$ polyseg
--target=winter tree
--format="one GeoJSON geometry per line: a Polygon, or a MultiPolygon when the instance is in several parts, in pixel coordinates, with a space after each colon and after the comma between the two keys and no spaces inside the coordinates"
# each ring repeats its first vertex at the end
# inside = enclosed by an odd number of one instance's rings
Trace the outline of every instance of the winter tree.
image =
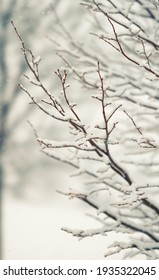
{"type": "Polygon", "coordinates": [[[88,38],[85,42],[78,42],[78,34],[71,33],[65,27],[60,19],[55,15],[59,22],[58,27],[50,37],[59,56],[63,62],[63,67],[55,71],[54,76],[61,86],[61,92],[46,87],[40,74],[40,57],[36,56],[26,45],[25,41],[18,27],[12,22],[15,31],[20,41],[23,54],[30,73],[25,74],[25,79],[29,84],[19,83],[20,88],[28,95],[31,102],[47,117],[52,119],[52,129],[57,122],[61,127],[61,140],[42,138],[39,131],[32,126],[34,134],[42,152],[53,159],[72,167],[73,172],[72,176],[79,176],[84,178],[85,186],[65,190],[61,193],[71,198],[77,198],[96,210],[96,218],[101,225],[97,228],[87,230],[83,229],[62,228],[66,232],[80,239],[96,235],[100,235],[107,240],[107,234],[113,232],[117,233],[117,241],[113,242],[105,252],[105,257],[121,253],[123,258],[135,258],[138,254],[140,258],[158,259],[159,241],[159,229],[158,222],[159,210],[157,198],[158,194],[158,168],[159,164],[158,151],[159,144],[158,139],[158,82],[159,74],[157,60],[159,53],[159,43],[158,36],[159,18],[158,14],[159,4],[157,0],[131,0],[127,1],[103,0],[81,0],[82,9],[87,9],[87,21],[91,28],[88,38]],[[36,94],[36,89],[40,89],[43,93],[43,98],[39,98],[36,94]],[[72,78],[76,80],[74,88],[72,78]]]}

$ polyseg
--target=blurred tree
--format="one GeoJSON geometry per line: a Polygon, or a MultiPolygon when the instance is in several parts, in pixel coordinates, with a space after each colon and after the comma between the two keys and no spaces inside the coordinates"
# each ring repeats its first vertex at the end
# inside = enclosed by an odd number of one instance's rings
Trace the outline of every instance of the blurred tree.
{"type": "MultiPolygon", "coordinates": [[[[2,193],[4,181],[3,157],[4,148],[7,135],[7,119],[8,113],[12,104],[12,100],[7,101],[8,97],[8,93],[7,95],[8,87],[8,76],[9,76],[6,58],[7,54],[6,55],[9,37],[7,30],[8,32],[8,26],[10,22],[11,17],[12,17],[16,1],[11,1],[5,5],[4,1],[1,1],[1,19],[0,32],[1,36],[0,47],[0,260],[2,257],[2,193]],[[6,8],[7,5],[7,10],[6,8]]],[[[13,91],[13,96],[17,95],[18,90],[17,89],[18,87],[16,86],[13,91]]],[[[20,70],[24,71],[24,68],[20,70]]]]}
{"type": "MultiPolygon", "coordinates": [[[[35,46],[37,49],[37,41],[34,40],[34,34],[39,32],[39,38],[44,37],[49,32],[50,20],[52,21],[52,17],[47,16],[59,5],[61,1],[53,1],[50,8],[49,1],[47,1],[39,6],[38,1],[26,1],[28,2],[13,0],[2,0],[0,3],[1,7],[0,12],[0,38],[1,36],[0,45],[0,259],[2,259],[2,251],[3,244],[2,239],[3,225],[2,221],[3,191],[6,179],[5,172],[8,178],[12,175],[6,172],[5,159],[8,154],[14,150],[15,142],[16,140],[18,143],[18,127],[24,122],[31,112],[31,108],[28,109],[23,101],[20,97],[20,91],[18,85],[19,79],[26,69],[26,65],[23,56],[19,56],[17,50],[18,46],[14,36],[11,24],[11,19],[15,18],[18,25],[22,26],[26,41],[28,45],[35,46]],[[7,147],[9,142],[12,146],[12,150],[7,147]],[[17,108],[21,108],[21,110],[17,112],[17,108]]],[[[18,162],[14,159],[12,168],[16,169],[18,164],[23,160],[20,157],[18,162]]],[[[45,57],[44,51],[45,50],[39,47],[37,51],[42,52],[45,57]]],[[[45,65],[44,67],[43,76],[46,76],[45,71],[45,65]]],[[[24,182],[24,175],[23,177],[23,184],[24,182]]],[[[14,192],[18,186],[13,190],[14,192]]],[[[19,138],[21,143],[20,136],[19,138]]]]}

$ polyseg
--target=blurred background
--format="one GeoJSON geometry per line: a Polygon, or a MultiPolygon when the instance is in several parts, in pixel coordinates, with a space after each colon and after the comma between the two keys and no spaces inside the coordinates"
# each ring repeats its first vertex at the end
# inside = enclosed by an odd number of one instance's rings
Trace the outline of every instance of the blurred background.
{"type": "MultiPolygon", "coordinates": [[[[22,75],[28,70],[22,54],[20,42],[10,22],[12,19],[26,44],[36,55],[41,57],[41,73],[44,83],[49,87],[57,91],[59,87],[58,81],[54,74],[55,70],[63,64],[56,54],[55,47],[51,40],[55,43],[58,30],[58,22],[56,14],[73,37],[83,41],[88,41],[88,32],[91,25],[83,8],[79,5],[79,1],[65,0],[48,0],[44,1],[32,0],[25,1],[17,0],[0,0],[0,7],[0,127],[0,189],[1,193],[0,210],[0,251],[1,259],[98,259],[104,256],[105,248],[103,238],[97,237],[84,239],[80,241],[60,230],[63,226],[80,229],[94,227],[99,223],[86,215],[88,206],[74,199],[70,200],[66,197],[56,192],[56,190],[66,190],[70,187],[76,187],[83,183],[78,179],[69,177],[70,168],[52,160],[41,153],[30,126],[28,120],[32,122],[41,137],[47,137],[51,139],[55,135],[60,138],[62,130],[60,126],[44,116],[34,106],[29,105],[30,99],[18,88],[18,83],[22,81],[22,75]]],[[[76,92],[76,84],[72,85],[76,92]]],[[[58,40],[64,40],[59,35],[58,40]]],[[[92,210],[89,209],[89,216],[92,210]]]]}

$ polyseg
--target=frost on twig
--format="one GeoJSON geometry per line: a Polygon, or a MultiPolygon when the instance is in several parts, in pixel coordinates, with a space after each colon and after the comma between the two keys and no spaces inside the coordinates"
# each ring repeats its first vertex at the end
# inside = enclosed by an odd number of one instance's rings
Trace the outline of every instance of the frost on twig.
{"type": "Polygon", "coordinates": [[[131,258],[132,258],[137,255],[141,255],[145,257],[150,260],[150,259],[153,260],[158,259],[158,255],[156,252],[159,248],[159,243],[154,244],[150,242],[146,242],[145,240],[141,241],[134,240],[134,242],[130,242],[132,241],[126,243],[122,242],[115,242],[109,247],[111,248],[105,255],[105,257],[109,257],[110,255],[117,254],[124,251],[124,259],[131,258]]]}

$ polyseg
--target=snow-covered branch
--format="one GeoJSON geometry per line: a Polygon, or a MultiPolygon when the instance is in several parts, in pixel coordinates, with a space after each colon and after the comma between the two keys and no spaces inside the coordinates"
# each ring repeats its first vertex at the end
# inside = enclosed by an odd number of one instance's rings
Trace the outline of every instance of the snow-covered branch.
{"type": "Polygon", "coordinates": [[[129,1],[125,4],[110,0],[103,1],[91,0],[81,0],[82,7],[88,9],[88,14],[92,23],[88,42],[84,44],[77,42],[73,34],[69,33],[56,14],[59,29],[54,31],[57,37],[66,38],[67,44],[60,43],[50,36],[49,39],[53,44],[58,55],[64,64],[64,68],[55,70],[55,76],[60,84],[61,89],[60,94],[54,90],[49,91],[42,81],[39,72],[40,58],[35,56],[26,46],[14,23],[12,24],[20,41],[24,58],[33,78],[25,74],[25,80],[35,88],[40,87],[43,93],[43,97],[39,102],[32,93],[21,84],[21,88],[29,97],[34,105],[44,113],[52,118],[54,127],[54,120],[59,121],[64,124],[66,132],[70,135],[66,140],[65,135],[61,130],[61,140],[43,138],[38,135],[33,126],[34,134],[44,154],[56,160],[73,168],[74,172],[71,176],[81,176],[85,178],[86,192],[77,191],[59,192],[71,198],[77,198],[96,210],[98,218],[102,220],[102,227],[88,230],[83,229],[73,230],[67,227],[63,227],[64,231],[80,238],[98,235],[104,236],[111,232],[119,233],[125,237],[125,243],[120,241],[112,244],[110,251],[106,252],[105,256],[126,251],[129,258],[139,254],[151,259],[158,258],[159,242],[159,208],[156,200],[159,193],[158,176],[158,120],[159,110],[158,85],[159,75],[157,59],[159,54],[158,33],[159,22],[158,11],[158,4],[154,4],[154,1],[145,1],[144,6],[142,1],[129,1]],[[82,99],[83,90],[86,94],[83,104],[72,92],[71,82],[72,75],[83,88],[78,88],[82,99]]]}

